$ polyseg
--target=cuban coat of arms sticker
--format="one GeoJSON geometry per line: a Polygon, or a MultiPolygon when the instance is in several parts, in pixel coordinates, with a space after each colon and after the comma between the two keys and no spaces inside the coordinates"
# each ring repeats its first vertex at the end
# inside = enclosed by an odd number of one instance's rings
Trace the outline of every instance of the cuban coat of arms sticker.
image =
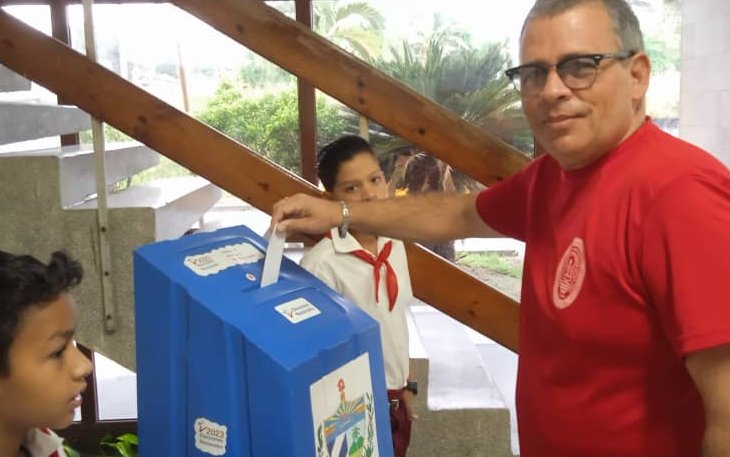
{"type": "Polygon", "coordinates": [[[316,453],[316,457],[378,457],[376,425],[369,359],[369,355],[365,353],[321,378],[310,386],[311,403],[313,415],[316,453]]]}

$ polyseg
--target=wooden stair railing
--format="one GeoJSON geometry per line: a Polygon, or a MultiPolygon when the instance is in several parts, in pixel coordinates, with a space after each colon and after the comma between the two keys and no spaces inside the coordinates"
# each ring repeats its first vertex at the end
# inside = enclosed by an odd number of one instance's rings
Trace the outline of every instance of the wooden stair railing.
{"type": "MultiPolygon", "coordinates": [[[[296,192],[319,194],[313,186],[213,129],[158,99],[56,40],[45,36],[0,9],[0,63],[68,100],[97,118],[115,127],[267,213],[280,198],[296,192]]],[[[444,109],[361,63],[301,26],[255,0],[242,1],[240,9],[235,1],[221,0],[211,3],[221,9],[220,16],[237,15],[256,23],[264,19],[261,26],[270,41],[287,36],[310,44],[285,58],[297,63],[288,66],[312,79],[305,67],[309,66],[324,74],[329,60],[337,60],[344,75],[347,68],[359,68],[354,73],[355,97],[366,101],[359,110],[399,134],[488,184],[515,171],[523,162],[514,150],[502,149],[501,143],[444,109]],[[321,40],[323,50],[315,48],[321,40]]],[[[418,297],[512,350],[517,351],[518,303],[449,263],[414,245],[408,247],[414,291],[418,297]]],[[[311,81],[327,93],[338,93],[338,75],[333,74],[327,81],[311,81]]],[[[177,3],[208,5],[208,1],[197,2],[185,0],[177,3]]],[[[232,27],[246,30],[240,23],[232,27]]]]}
{"type": "Polygon", "coordinates": [[[326,39],[259,0],[170,0],[173,4],[202,20],[226,35],[293,74],[310,82],[317,88],[358,112],[382,125],[486,185],[512,175],[529,161],[523,154],[495,137],[473,126],[457,115],[433,102],[410,88],[344,51],[326,39]]]}

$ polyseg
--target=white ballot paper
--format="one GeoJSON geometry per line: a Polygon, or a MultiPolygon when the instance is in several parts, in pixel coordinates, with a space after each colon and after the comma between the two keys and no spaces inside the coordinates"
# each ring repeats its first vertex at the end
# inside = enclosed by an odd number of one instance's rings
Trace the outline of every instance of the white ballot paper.
{"type": "Polygon", "coordinates": [[[277,282],[278,280],[285,242],[285,235],[277,233],[276,226],[272,229],[269,239],[269,242],[264,263],[261,279],[261,286],[262,288],[277,282]]]}

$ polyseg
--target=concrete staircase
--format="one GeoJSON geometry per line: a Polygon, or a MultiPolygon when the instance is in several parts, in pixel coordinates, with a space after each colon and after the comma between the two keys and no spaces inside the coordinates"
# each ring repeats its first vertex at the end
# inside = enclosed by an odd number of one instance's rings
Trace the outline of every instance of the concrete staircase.
{"type": "MultiPolygon", "coordinates": [[[[128,188],[108,196],[108,211],[112,293],[116,328],[114,332],[105,332],[98,228],[94,155],[89,145],[61,147],[47,144],[58,144],[58,135],[91,129],[89,115],[75,107],[46,104],[0,101],[0,152],[0,187],[0,249],[15,252],[30,253],[46,261],[53,250],[65,249],[82,262],[87,273],[76,294],[80,310],[77,340],[130,369],[134,369],[134,324],[132,258],[133,249],[142,244],[180,236],[200,219],[220,198],[221,190],[201,178],[192,176],[163,179],[128,188]]],[[[130,142],[106,145],[106,179],[109,186],[156,165],[160,155],[140,143],[130,142]]],[[[0,90],[28,90],[30,83],[5,68],[0,68],[0,90]]]]}
{"type": "Polygon", "coordinates": [[[15,73],[8,69],[4,66],[0,64],[0,92],[7,92],[28,90],[32,87],[30,81],[15,73]]]}
{"type": "Polygon", "coordinates": [[[510,412],[500,391],[490,373],[484,369],[478,351],[468,336],[464,326],[448,316],[425,304],[415,304],[410,308],[413,325],[410,332],[411,340],[411,375],[423,384],[423,393],[418,396],[419,419],[414,424],[410,456],[417,457],[455,456],[464,457],[513,457],[510,441],[510,412]]]}

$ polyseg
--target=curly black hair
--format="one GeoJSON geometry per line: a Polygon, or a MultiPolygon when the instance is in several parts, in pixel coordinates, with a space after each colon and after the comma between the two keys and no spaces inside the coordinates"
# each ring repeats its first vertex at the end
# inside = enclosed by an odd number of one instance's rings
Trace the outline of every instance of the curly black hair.
{"type": "Polygon", "coordinates": [[[80,283],[83,276],[82,265],[62,251],[54,252],[48,265],[44,264],[30,255],[16,255],[0,251],[0,376],[7,376],[9,372],[9,350],[16,336],[20,319],[25,310],[31,306],[42,306],[58,298],[60,294],[68,291],[80,283]]]}

